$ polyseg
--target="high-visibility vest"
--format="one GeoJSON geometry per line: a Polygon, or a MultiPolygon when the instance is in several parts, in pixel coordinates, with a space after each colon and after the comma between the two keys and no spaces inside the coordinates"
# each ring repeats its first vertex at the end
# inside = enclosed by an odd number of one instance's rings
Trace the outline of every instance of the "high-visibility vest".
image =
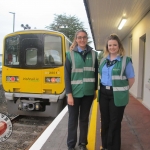
{"type": "Polygon", "coordinates": [[[95,51],[91,50],[91,52],[87,53],[85,60],[85,62],[82,57],[78,52],[72,51],[68,52],[67,55],[67,56],[70,61],[72,65],[71,78],[72,91],[73,97],[83,97],[84,95],[88,96],[89,95],[94,95],[95,89],[95,69],[98,69],[96,68],[95,67],[96,53],[95,51]]]}
{"type": "MultiPolygon", "coordinates": [[[[129,98],[129,85],[128,80],[125,75],[125,71],[126,63],[127,65],[130,60],[131,62],[131,58],[129,57],[123,56],[121,59],[121,61],[117,61],[114,66],[112,70],[112,83],[114,98],[114,102],[116,106],[124,106],[128,104],[129,98]]],[[[102,73],[102,69],[106,62],[106,58],[105,60],[102,60],[104,61],[100,63],[99,71],[100,75],[102,73]]],[[[100,92],[99,93],[100,95],[100,92]]]]}

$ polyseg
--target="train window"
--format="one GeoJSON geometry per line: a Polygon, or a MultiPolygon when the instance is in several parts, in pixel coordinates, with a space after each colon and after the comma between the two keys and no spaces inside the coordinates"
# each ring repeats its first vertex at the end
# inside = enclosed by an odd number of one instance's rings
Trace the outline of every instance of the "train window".
{"type": "Polygon", "coordinates": [[[71,42],[69,42],[66,38],[66,51],[70,51],[71,42]]]}
{"type": "Polygon", "coordinates": [[[62,65],[62,48],[61,37],[52,35],[46,35],[44,39],[44,64],[47,65],[62,65]]]}
{"type": "Polygon", "coordinates": [[[10,37],[5,40],[5,44],[4,57],[4,65],[19,65],[19,50],[20,46],[19,41],[19,36],[12,36],[14,37],[10,37]]]}
{"type": "Polygon", "coordinates": [[[37,63],[37,49],[35,48],[27,48],[26,51],[26,64],[29,65],[36,65],[37,63]]]}
{"type": "Polygon", "coordinates": [[[69,43],[67,39],[66,40],[66,51],[69,51],[69,43]]]}

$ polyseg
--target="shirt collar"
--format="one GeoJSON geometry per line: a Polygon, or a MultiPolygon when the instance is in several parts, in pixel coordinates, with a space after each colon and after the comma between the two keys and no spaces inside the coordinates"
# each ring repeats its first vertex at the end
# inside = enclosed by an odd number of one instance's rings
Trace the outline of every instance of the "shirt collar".
{"type": "MultiPolygon", "coordinates": [[[[118,56],[113,60],[117,60],[120,61],[122,59],[120,58],[122,57],[118,56]]],[[[110,56],[109,54],[106,58],[106,59],[110,60],[110,56]]]]}
{"type": "MultiPolygon", "coordinates": [[[[78,46],[77,45],[78,52],[82,52],[83,50],[78,46]]],[[[85,50],[86,50],[86,49],[85,48],[85,50]]]]}

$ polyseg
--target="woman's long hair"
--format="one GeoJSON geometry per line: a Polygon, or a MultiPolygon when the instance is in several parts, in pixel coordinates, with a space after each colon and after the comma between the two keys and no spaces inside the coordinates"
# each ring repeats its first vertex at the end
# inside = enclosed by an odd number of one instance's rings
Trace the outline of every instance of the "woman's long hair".
{"type": "Polygon", "coordinates": [[[78,30],[75,34],[73,42],[71,46],[70,45],[70,50],[73,50],[77,45],[77,41],[76,43],[77,36],[80,32],[84,32],[87,36],[88,38],[88,35],[86,31],[82,29],[80,30],[78,30]]]}
{"type": "Polygon", "coordinates": [[[119,38],[116,34],[112,34],[107,38],[106,45],[103,56],[106,57],[109,55],[108,46],[108,41],[111,40],[116,40],[118,43],[119,48],[118,55],[121,57],[125,55],[125,51],[121,42],[119,38]]]}

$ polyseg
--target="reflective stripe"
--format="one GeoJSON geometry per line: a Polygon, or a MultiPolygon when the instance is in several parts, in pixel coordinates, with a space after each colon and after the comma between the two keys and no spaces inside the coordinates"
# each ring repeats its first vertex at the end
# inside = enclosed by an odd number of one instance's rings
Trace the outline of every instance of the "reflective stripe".
{"type": "Polygon", "coordinates": [[[71,84],[83,84],[83,82],[95,82],[95,78],[84,78],[82,82],[82,80],[79,80],[71,81],[71,84]]]}
{"type": "Polygon", "coordinates": [[[112,80],[120,80],[121,79],[122,80],[126,80],[127,79],[126,76],[122,76],[122,77],[117,75],[113,75],[115,76],[112,76],[112,80]]]}
{"type": "Polygon", "coordinates": [[[92,50],[91,53],[92,51],[92,56],[93,68],[95,65],[95,51],[92,50]]]}
{"type": "Polygon", "coordinates": [[[83,72],[83,69],[72,69],[72,72],[83,72]]]}
{"type": "Polygon", "coordinates": [[[100,66],[104,61],[105,60],[107,59],[103,57],[100,62],[100,66]]]}
{"type": "Polygon", "coordinates": [[[71,84],[82,84],[84,82],[81,80],[77,80],[75,81],[71,81],[71,84]]]}
{"type": "Polygon", "coordinates": [[[83,78],[83,82],[95,82],[95,78],[83,78]]]}
{"type": "Polygon", "coordinates": [[[128,57],[124,56],[123,55],[122,62],[122,67],[121,74],[120,75],[123,80],[123,75],[126,65],[126,58],[128,57]]]}
{"type": "Polygon", "coordinates": [[[95,68],[91,67],[84,67],[83,69],[86,71],[94,71],[95,73],[95,68]]]}
{"type": "Polygon", "coordinates": [[[74,53],[73,51],[70,51],[70,55],[72,62],[72,67],[74,70],[75,66],[74,53]]]}
{"type": "Polygon", "coordinates": [[[80,72],[87,71],[91,71],[95,72],[95,68],[91,67],[85,67],[82,69],[72,69],[72,72],[80,72]]]}
{"type": "Polygon", "coordinates": [[[113,91],[127,91],[129,88],[129,86],[126,86],[122,87],[113,87],[113,91]]]}

